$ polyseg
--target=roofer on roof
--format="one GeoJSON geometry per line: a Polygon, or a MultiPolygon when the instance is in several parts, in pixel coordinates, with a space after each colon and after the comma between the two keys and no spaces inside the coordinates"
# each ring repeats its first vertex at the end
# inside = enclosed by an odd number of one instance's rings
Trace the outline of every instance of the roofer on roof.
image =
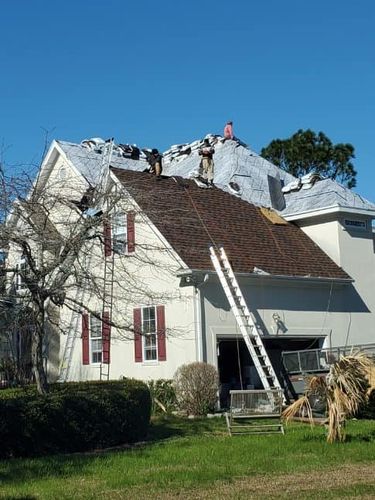
{"type": "Polygon", "coordinates": [[[233,128],[233,123],[232,121],[228,121],[225,126],[224,129],[224,138],[225,140],[229,139],[232,140],[234,139],[233,128]]]}
{"type": "Polygon", "coordinates": [[[215,152],[214,148],[210,146],[210,143],[208,139],[204,139],[204,143],[199,151],[199,155],[202,157],[199,168],[201,177],[210,185],[214,184],[213,183],[214,173],[214,168],[213,155],[215,152]]]}
{"type": "Polygon", "coordinates": [[[152,149],[151,153],[148,158],[148,161],[150,165],[150,172],[155,174],[158,181],[161,177],[162,169],[162,156],[156,148],[155,148],[153,149],[152,149]]]}

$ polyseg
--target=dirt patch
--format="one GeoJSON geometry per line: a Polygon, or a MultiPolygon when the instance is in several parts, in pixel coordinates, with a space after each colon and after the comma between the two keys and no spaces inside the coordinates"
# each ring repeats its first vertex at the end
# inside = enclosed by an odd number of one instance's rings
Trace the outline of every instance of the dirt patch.
{"type": "Polygon", "coordinates": [[[181,498],[185,500],[194,499],[207,499],[216,498],[235,499],[244,498],[248,499],[257,498],[291,498],[295,499],[312,498],[323,498],[327,495],[331,498],[342,498],[343,490],[361,485],[373,490],[370,495],[346,496],[346,498],[375,498],[375,464],[351,464],[335,468],[309,472],[302,472],[286,475],[257,475],[246,478],[237,478],[230,482],[215,482],[208,488],[193,490],[183,490],[175,494],[167,493],[153,495],[153,498],[173,499],[181,498]]]}

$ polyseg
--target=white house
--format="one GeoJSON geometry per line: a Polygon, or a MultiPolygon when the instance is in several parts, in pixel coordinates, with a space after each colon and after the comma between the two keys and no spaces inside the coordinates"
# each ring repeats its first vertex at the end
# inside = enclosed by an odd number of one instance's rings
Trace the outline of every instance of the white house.
{"type": "MultiPolygon", "coordinates": [[[[372,220],[375,216],[375,205],[328,179],[307,178],[299,181],[234,141],[218,142],[212,137],[215,147],[215,188],[201,190],[190,177],[199,166],[198,141],[190,145],[176,146],[164,154],[164,178],[160,181],[147,171],[147,161],[131,148],[115,146],[95,140],[78,144],[54,141],[43,163],[39,182],[61,190],[74,188],[77,199],[91,186],[105,183],[109,193],[116,193],[110,225],[106,224],[102,241],[93,243],[85,257],[103,278],[102,304],[97,293],[75,288],[74,292],[83,304],[78,316],[65,306],[59,308],[58,319],[65,334],[60,334],[56,328],[50,335],[47,353],[50,380],[81,380],[127,376],[143,379],[171,378],[181,364],[199,360],[211,363],[218,367],[222,384],[233,387],[241,381],[243,385],[258,387],[259,381],[226,298],[211,263],[208,249],[209,245],[223,245],[231,262],[250,310],[263,334],[263,341],[276,370],[280,371],[282,351],[296,351],[316,348],[375,343],[375,267],[372,220]],[[103,323],[93,313],[102,310],[103,323]]],[[[67,214],[58,213],[53,221],[62,231],[67,214]]]]}

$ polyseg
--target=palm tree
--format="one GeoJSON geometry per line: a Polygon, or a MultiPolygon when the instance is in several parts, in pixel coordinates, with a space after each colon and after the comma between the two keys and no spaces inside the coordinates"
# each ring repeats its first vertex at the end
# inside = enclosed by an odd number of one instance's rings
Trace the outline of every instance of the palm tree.
{"type": "Polygon", "coordinates": [[[319,400],[324,404],[328,419],[328,428],[327,441],[331,443],[345,440],[344,423],[347,418],[356,414],[361,406],[368,401],[368,397],[371,390],[371,383],[374,379],[375,369],[375,361],[362,353],[355,353],[341,358],[330,366],[330,370],[326,377],[314,376],[310,378],[304,395],[291,405],[283,412],[283,416],[287,422],[296,416],[303,416],[308,418],[313,426],[313,412],[311,404],[312,400],[319,400]]]}

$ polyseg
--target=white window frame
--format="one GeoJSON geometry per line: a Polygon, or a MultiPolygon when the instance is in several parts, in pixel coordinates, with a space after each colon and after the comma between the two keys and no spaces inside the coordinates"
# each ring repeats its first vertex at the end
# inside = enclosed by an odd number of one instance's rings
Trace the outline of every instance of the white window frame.
{"type": "Polygon", "coordinates": [[[102,322],[96,315],[90,314],[89,317],[89,327],[90,359],[90,364],[102,364],[103,355],[102,350],[103,350],[102,327],[102,322]],[[100,344],[100,348],[98,347],[100,344]]]}
{"type": "Polygon", "coordinates": [[[144,363],[150,364],[158,362],[158,349],[157,326],[157,311],[155,306],[143,306],[142,309],[141,323],[142,339],[142,358],[144,363]],[[150,314],[146,317],[146,312],[153,310],[154,317],[152,318],[150,314]],[[151,352],[151,358],[147,359],[147,357],[151,352]]]}
{"type": "Polygon", "coordinates": [[[120,255],[124,255],[128,253],[128,236],[127,217],[127,213],[120,211],[122,212],[115,212],[112,218],[112,244],[113,252],[120,255]]]}

